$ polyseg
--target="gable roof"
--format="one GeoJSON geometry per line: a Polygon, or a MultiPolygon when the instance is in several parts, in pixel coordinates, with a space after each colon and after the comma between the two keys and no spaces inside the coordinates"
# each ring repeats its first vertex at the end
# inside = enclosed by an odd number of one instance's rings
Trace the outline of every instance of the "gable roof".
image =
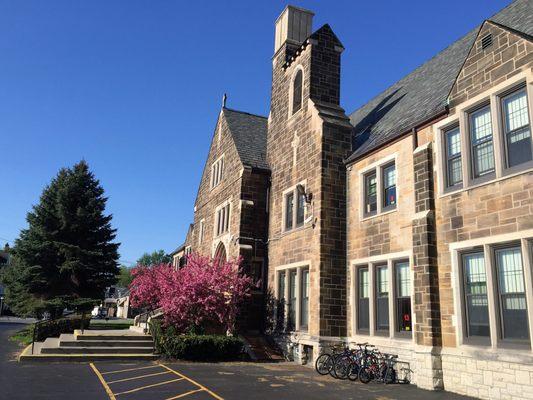
{"type": "Polygon", "coordinates": [[[264,169],[269,169],[266,159],[267,136],[268,120],[264,117],[226,108],[223,108],[222,110],[230,132],[233,138],[237,151],[242,163],[255,168],[264,169]]]}
{"type": "MultiPolygon", "coordinates": [[[[345,161],[351,162],[390,141],[408,132],[412,129],[446,111],[447,97],[464,62],[475,40],[480,26],[473,30],[387,89],[350,115],[351,122],[354,127],[353,144],[354,153],[345,161]]],[[[533,35],[533,0],[516,0],[489,19],[491,21],[527,35],[533,35]]]]}

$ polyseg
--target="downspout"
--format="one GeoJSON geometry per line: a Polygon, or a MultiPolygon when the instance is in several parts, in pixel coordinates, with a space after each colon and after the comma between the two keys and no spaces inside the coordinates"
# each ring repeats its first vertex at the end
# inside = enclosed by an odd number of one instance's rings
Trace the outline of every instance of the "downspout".
{"type": "Polygon", "coordinates": [[[413,151],[417,149],[418,147],[418,141],[417,130],[415,126],[413,129],[412,127],[412,137],[413,147],[413,151]]]}

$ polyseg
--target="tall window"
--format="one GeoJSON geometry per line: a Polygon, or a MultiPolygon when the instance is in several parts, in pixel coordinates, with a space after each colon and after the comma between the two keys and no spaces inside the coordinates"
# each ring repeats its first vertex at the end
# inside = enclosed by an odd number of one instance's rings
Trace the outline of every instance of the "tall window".
{"type": "Polygon", "coordinates": [[[488,250],[481,250],[473,252],[463,253],[461,257],[463,278],[464,318],[466,327],[465,332],[467,337],[484,337],[486,341],[498,339],[522,342],[529,342],[529,334],[528,313],[522,254],[520,245],[496,245],[488,250]],[[489,321],[490,309],[488,291],[495,293],[494,299],[495,303],[491,310],[495,310],[493,317],[497,322],[498,328],[497,332],[492,332],[489,321]],[[489,256],[493,261],[492,269],[488,271],[487,260],[489,256]]]}
{"type": "Polygon", "coordinates": [[[494,154],[493,137],[491,117],[490,104],[480,109],[471,113],[469,120],[471,145],[472,147],[472,161],[473,173],[474,179],[494,172],[494,154]]]}
{"type": "Polygon", "coordinates": [[[224,168],[224,157],[220,157],[217,161],[213,163],[211,173],[211,188],[218,186],[218,184],[222,181],[224,168]]]}
{"type": "Polygon", "coordinates": [[[375,283],[376,289],[376,331],[389,331],[389,301],[388,297],[389,293],[388,270],[388,267],[386,265],[376,267],[376,279],[375,283]]]}
{"type": "Polygon", "coordinates": [[[294,202],[294,194],[293,192],[286,194],[285,203],[286,205],[285,210],[285,230],[289,230],[293,228],[293,224],[294,202]]]}
{"type": "Polygon", "coordinates": [[[288,314],[288,327],[291,331],[295,328],[296,316],[296,311],[297,299],[296,295],[297,275],[297,271],[292,269],[289,273],[289,291],[288,314]]]}
{"type": "Polygon", "coordinates": [[[299,69],[296,73],[293,82],[293,89],[292,94],[293,92],[292,105],[292,114],[296,113],[301,108],[302,104],[302,93],[303,79],[303,75],[302,70],[299,69]]]}
{"type": "Polygon", "coordinates": [[[284,230],[288,231],[294,228],[297,228],[303,225],[305,221],[305,195],[301,194],[299,195],[297,190],[295,189],[285,194],[284,200],[285,204],[284,225],[284,230]]]}
{"type": "Polygon", "coordinates": [[[229,231],[230,215],[230,204],[228,203],[217,210],[216,215],[216,236],[219,236],[228,232],[229,231]]]}
{"type": "Polygon", "coordinates": [[[396,295],[397,331],[400,332],[412,332],[411,311],[411,283],[409,261],[395,262],[396,295]]]}
{"type": "Polygon", "coordinates": [[[503,339],[513,339],[524,340],[529,338],[528,327],[528,321],[525,290],[521,251],[520,247],[501,248],[495,251],[495,255],[498,279],[498,292],[501,311],[501,326],[503,339]]]}
{"type": "Polygon", "coordinates": [[[461,148],[461,140],[459,127],[456,127],[444,132],[445,140],[447,186],[452,187],[462,183],[462,171],[461,148]]]}
{"type": "Polygon", "coordinates": [[[358,268],[358,273],[358,329],[362,331],[369,331],[369,273],[368,268],[364,268],[358,268]]]}
{"type": "Polygon", "coordinates": [[[508,168],[533,160],[533,155],[527,96],[525,87],[507,96],[502,99],[503,117],[503,124],[506,147],[506,159],[508,168]]]}
{"type": "Polygon", "coordinates": [[[376,172],[374,171],[365,176],[365,214],[369,215],[375,213],[377,210],[377,185],[376,172]]]}
{"type": "Polygon", "coordinates": [[[463,268],[465,303],[467,322],[467,335],[471,337],[489,337],[490,335],[487,290],[487,277],[484,256],[483,252],[478,252],[463,255],[463,268]]]}
{"type": "Polygon", "coordinates": [[[394,163],[384,167],[383,170],[383,210],[387,210],[396,207],[396,171],[394,163]]]}
{"type": "Polygon", "coordinates": [[[286,275],[285,271],[280,271],[278,277],[278,298],[279,302],[278,303],[277,320],[278,328],[281,329],[284,327],[284,323],[286,315],[285,314],[285,310],[286,300],[285,295],[286,279],[286,275]]]}
{"type": "Polygon", "coordinates": [[[300,327],[304,330],[308,328],[309,312],[309,271],[310,270],[306,269],[301,272],[301,299],[300,322],[300,327]]]}

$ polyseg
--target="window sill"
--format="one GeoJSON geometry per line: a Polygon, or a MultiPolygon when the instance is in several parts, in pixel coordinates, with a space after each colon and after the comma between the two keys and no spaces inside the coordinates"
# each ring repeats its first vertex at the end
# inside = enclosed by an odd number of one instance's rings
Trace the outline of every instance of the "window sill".
{"type": "Polygon", "coordinates": [[[514,347],[512,348],[505,347],[501,345],[497,348],[492,348],[489,346],[482,346],[467,344],[463,344],[456,347],[442,347],[442,355],[463,356],[471,356],[483,360],[516,363],[522,363],[533,364],[533,353],[531,350],[530,346],[527,346],[519,348],[514,347]]]}
{"type": "Polygon", "coordinates": [[[390,214],[397,211],[399,209],[396,207],[382,212],[365,216],[359,220],[362,222],[370,220],[374,218],[390,214]]]}
{"type": "Polygon", "coordinates": [[[504,171],[504,175],[501,176],[488,181],[478,182],[472,185],[464,186],[455,190],[450,190],[442,192],[439,194],[438,198],[443,198],[454,194],[458,194],[467,191],[479,188],[488,185],[502,181],[508,179],[522,175],[533,172],[533,167],[525,169],[512,173],[506,174],[504,171]]]}

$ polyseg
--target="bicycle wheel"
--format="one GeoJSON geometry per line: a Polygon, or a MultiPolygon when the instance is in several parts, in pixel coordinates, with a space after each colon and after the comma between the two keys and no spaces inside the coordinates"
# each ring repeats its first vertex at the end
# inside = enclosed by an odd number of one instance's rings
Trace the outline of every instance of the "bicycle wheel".
{"type": "Polygon", "coordinates": [[[342,356],[344,357],[339,357],[335,362],[334,367],[333,365],[334,375],[337,379],[339,379],[343,380],[348,378],[348,374],[351,362],[349,357],[347,356],[342,356]]]}
{"type": "Polygon", "coordinates": [[[329,354],[321,354],[317,359],[315,363],[315,368],[317,372],[321,375],[327,375],[331,370],[333,366],[333,359],[331,355],[329,354]]]}
{"type": "Polygon", "coordinates": [[[329,373],[333,378],[337,378],[335,374],[334,367],[335,364],[337,360],[341,357],[342,357],[342,354],[336,354],[331,356],[331,368],[329,372],[329,373]]]}
{"type": "Polygon", "coordinates": [[[397,375],[395,369],[392,367],[388,367],[387,370],[384,380],[385,384],[389,384],[396,383],[397,381],[397,375]]]}
{"type": "Polygon", "coordinates": [[[358,375],[359,381],[365,384],[368,384],[372,379],[372,375],[371,371],[369,367],[363,367],[359,369],[358,375]]]}
{"type": "Polygon", "coordinates": [[[359,369],[360,369],[358,363],[354,361],[350,364],[348,372],[348,379],[351,381],[355,381],[358,379],[359,369]]]}

